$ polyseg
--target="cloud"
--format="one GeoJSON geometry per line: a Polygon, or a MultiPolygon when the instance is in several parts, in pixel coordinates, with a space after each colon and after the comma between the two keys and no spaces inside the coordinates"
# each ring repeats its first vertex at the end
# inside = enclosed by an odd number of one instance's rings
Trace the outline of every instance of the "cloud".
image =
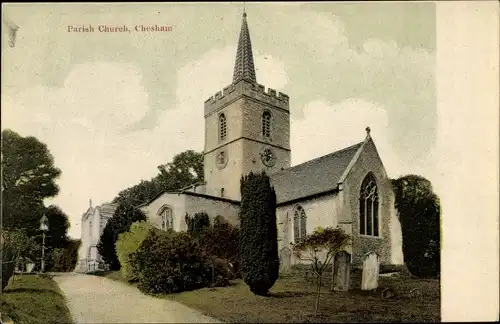
{"type": "Polygon", "coordinates": [[[355,144],[363,141],[367,135],[365,129],[368,125],[371,129],[371,134],[389,176],[394,176],[406,171],[401,164],[398,156],[389,141],[388,126],[388,117],[386,111],[377,105],[362,99],[351,98],[335,104],[319,100],[309,102],[304,109],[306,118],[299,120],[293,120],[291,124],[291,136],[292,164],[298,164],[312,159],[355,144]]]}

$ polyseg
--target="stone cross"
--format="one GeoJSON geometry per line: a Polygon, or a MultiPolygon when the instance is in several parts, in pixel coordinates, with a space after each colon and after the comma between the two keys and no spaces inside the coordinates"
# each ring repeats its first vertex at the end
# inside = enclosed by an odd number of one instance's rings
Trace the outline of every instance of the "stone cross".
{"type": "Polygon", "coordinates": [[[367,256],[363,264],[362,280],[361,287],[362,290],[372,290],[378,288],[379,266],[379,258],[376,253],[370,252],[367,256]]]}

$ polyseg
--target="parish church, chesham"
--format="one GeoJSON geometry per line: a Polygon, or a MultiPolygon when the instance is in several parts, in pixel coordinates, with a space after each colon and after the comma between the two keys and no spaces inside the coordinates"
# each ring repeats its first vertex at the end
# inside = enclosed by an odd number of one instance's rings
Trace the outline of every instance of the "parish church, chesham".
{"type": "Polygon", "coordinates": [[[301,262],[291,252],[291,243],[312,232],[318,227],[340,227],[353,237],[346,251],[351,254],[352,266],[361,266],[366,254],[373,251],[378,255],[381,264],[403,264],[401,228],[394,205],[394,195],[391,184],[367,126],[364,140],[340,150],[295,166],[291,165],[289,96],[264,86],[257,82],[247,16],[244,11],[238,43],[232,83],[204,102],[205,131],[204,158],[204,181],[176,191],[164,192],[139,207],[145,212],[149,221],[162,229],[187,230],[185,216],[205,212],[212,218],[220,216],[237,226],[240,203],[240,178],[248,173],[265,171],[269,175],[277,196],[277,208],[278,240],[281,266],[285,268],[301,262]]]}

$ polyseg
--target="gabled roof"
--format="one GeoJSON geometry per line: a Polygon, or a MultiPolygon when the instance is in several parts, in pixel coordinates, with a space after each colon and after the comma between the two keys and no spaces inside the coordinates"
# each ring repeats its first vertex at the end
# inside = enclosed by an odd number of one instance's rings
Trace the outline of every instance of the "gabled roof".
{"type": "Polygon", "coordinates": [[[289,168],[270,175],[271,183],[275,190],[277,197],[277,204],[282,204],[303,198],[317,195],[322,193],[333,192],[338,189],[339,182],[352,166],[351,160],[353,161],[369,137],[369,135],[365,141],[348,147],[343,149],[289,168]]]}
{"type": "Polygon", "coordinates": [[[82,215],[81,219],[82,221],[88,217],[88,215],[93,214],[95,212],[95,208],[94,208],[91,206],[89,206],[89,207],[82,215]]]}
{"type": "Polygon", "coordinates": [[[97,208],[99,211],[101,216],[104,217],[108,218],[113,216],[115,211],[118,206],[118,204],[110,203],[103,203],[102,205],[97,207],[97,208]]]}
{"type": "Polygon", "coordinates": [[[139,208],[144,207],[150,205],[150,204],[161,196],[165,194],[172,194],[192,196],[219,201],[230,203],[234,205],[238,205],[241,203],[238,201],[226,198],[205,194],[189,191],[182,191],[178,190],[180,191],[166,191],[158,193],[157,195],[148,201],[134,207],[139,208]]]}

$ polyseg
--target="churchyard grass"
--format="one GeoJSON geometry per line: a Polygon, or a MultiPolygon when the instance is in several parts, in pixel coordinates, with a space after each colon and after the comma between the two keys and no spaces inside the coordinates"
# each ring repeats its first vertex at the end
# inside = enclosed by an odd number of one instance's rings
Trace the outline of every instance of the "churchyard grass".
{"type": "MultiPolygon", "coordinates": [[[[312,323],[351,322],[440,322],[440,284],[438,279],[417,279],[405,277],[379,277],[379,288],[369,292],[361,290],[361,275],[360,271],[354,271],[351,276],[351,289],[347,292],[329,292],[331,273],[325,273],[318,315],[314,317],[315,285],[310,279],[306,282],[303,275],[296,274],[280,277],[270,291],[270,297],[263,297],[252,294],[246,284],[241,279],[232,281],[229,287],[208,288],[168,295],[155,294],[155,297],[173,300],[200,311],[207,315],[226,322],[235,323],[267,323],[271,322],[282,323],[307,322],[312,323]],[[390,299],[384,299],[380,296],[385,288],[391,288],[397,295],[390,299]]],[[[119,272],[110,272],[104,275],[113,280],[123,281],[119,272]]]]}
{"type": "Polygon", "coordinates": [[[1,313],[10,317],[15,324],[32,323],[72,323],[72,319],[64,296],[57,285],[49,275],[27,274],[20,276],[15,276],[1,295],[1,313]]]}

